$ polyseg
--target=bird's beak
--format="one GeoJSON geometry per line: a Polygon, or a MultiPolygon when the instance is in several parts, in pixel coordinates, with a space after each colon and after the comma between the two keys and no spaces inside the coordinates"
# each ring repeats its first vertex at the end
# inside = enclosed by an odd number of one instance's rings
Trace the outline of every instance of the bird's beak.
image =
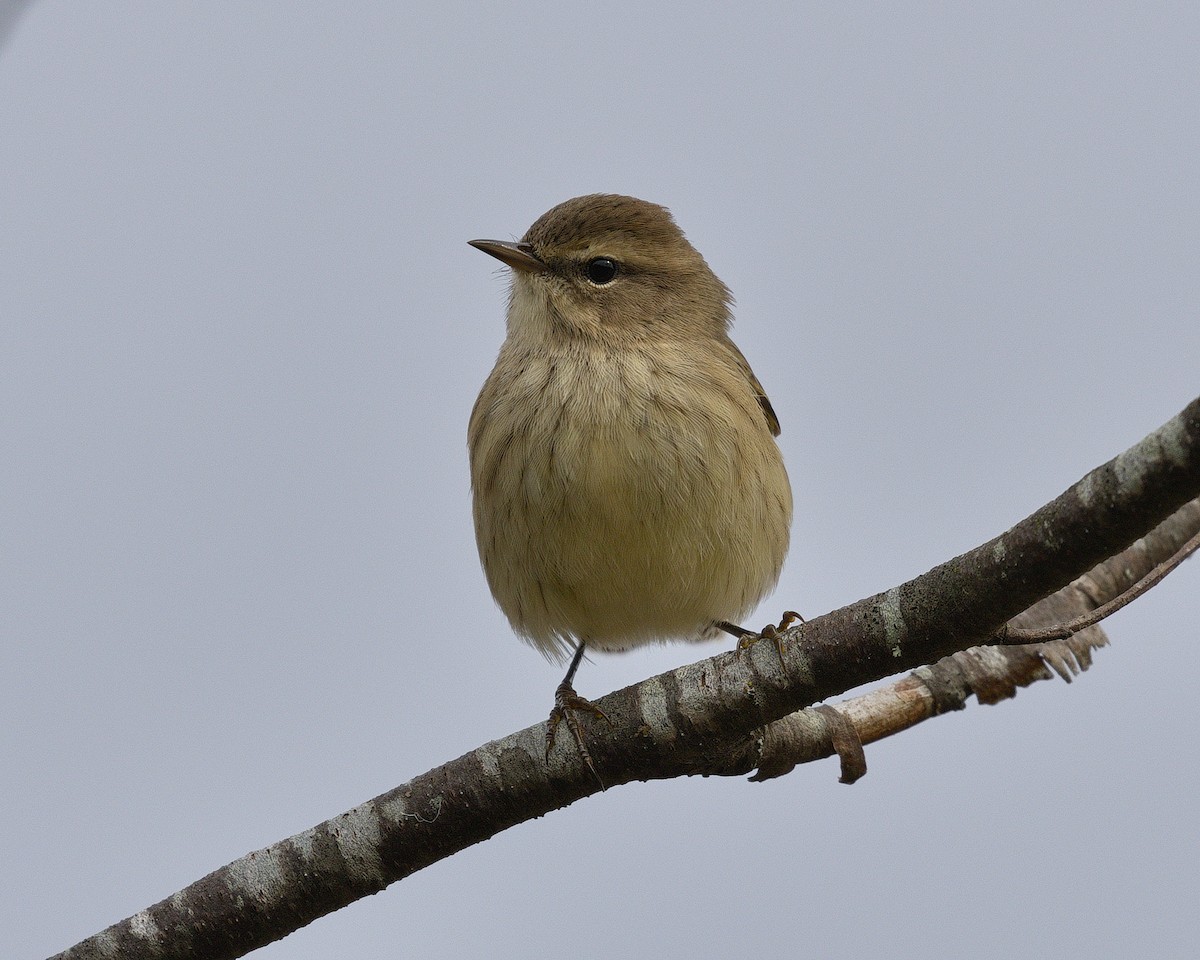
{"type": "Polygon", "coordinates": [[[467,242],[472,246],[495,257],[516,270],[531,273],[538,273],[547,270],[546,264],[535,255],[531,244],[520,242],[509,242],[494,240],[472,240],[467,242]]]}

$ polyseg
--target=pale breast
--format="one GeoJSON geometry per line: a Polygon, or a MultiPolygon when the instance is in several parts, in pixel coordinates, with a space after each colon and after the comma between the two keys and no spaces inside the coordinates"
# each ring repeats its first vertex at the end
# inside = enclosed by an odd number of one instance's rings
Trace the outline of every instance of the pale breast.
{"type": "Polygon", "coordinates": [[[477,402],[470,428],[475,524],[481,559],[494,595],[516,630],[545,652],[562,653],[578,637],[595,647],[617,649],[655,640],[698,637],[716,620],[742,618],[775,582],[787,547],[792,505],[786,472],[754,391],[734,365],[699,364],[684,345],[652,350],[581,350],[555,357],[503,353],[477,402]]]}

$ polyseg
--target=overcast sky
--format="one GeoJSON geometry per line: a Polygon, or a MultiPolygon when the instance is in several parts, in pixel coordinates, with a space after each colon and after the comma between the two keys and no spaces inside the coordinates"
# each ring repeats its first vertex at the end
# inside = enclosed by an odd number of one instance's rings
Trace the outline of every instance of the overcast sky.
{"type": "MultiPolygon", "coordinates": [[[[752,622],[794,607],[812,616],[891,586],[997,534],[1179,411],[1200,385],[1200,8],[1193,4],[664,4],[38,2],[17,20],[0,53],[0,605],[0,957],[35,959],[65,948],[239,856],[317,823],[484,742],[545,718],[562,671],[516,640],[488,594],[471,533],[465,440],[467,414],[502,339],[507,272],[465,241],[519,236],[550,205],[588,191],[626,192],[665,204],[737,298],[735,337],[773,399],[796,495],[793,547],[779,589],[752,622]]],[[[868,777],[846,788],[830,760],[766,784],[700,779],[617,788],[490,840],[260,951],[262,959],[499,957],[1192,957],[1200,934],[1195,679],[1200,672],[1200,564],[1193,561],[1107,624],[1114,643],[1075,684],[1043,683],[999,707],[973,707],[867,749],[868,777]]],[[[583,665],[576,687],[590,697],[722,650],[719,643],[649,648],[583,665]]]]}

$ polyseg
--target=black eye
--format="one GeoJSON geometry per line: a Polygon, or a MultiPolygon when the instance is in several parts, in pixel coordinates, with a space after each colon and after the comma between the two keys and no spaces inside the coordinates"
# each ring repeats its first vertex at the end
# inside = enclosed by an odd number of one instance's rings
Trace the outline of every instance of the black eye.
{"type": "Polygon", "coordinates": [[[615,278],[618,272],[618,265],[616,261],[606,257],[597,257],[588,262],[585,267],[585,274],[592,283],[602,286],[611,283],[615,278]]]}

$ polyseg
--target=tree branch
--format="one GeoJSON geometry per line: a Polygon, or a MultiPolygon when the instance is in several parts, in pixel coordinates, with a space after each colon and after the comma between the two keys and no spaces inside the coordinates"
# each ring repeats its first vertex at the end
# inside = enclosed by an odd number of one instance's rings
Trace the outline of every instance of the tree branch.
{"type": "MultiPolygon", "coordinates": [[[[784,632],[782,654],[768,643],[710,658],[615,692],[598,702],[613,724],[593,726],[590,739],[592,758],[610,784],[699,773],[747,773],[760,761],[756,731],[804,707],[856,686],[931,662],[992,638],[1005,623],[1146,534],[1200,493],[1200,398],[1144,440],[1096,470],[1005,534],[915,579],[784,632]]],[[[479,748],[303,833],[247,855],[136,915],[58,955],[55,960],[238,957],[474,843],[597,791],[595,780],[565,741],[544,762],[545,722],[479,748]]],[[[948,681],[926,683],[937,713],[953,702],[948,681]]],[[[1081,665],[1089,655],[1087,646],[1073,654],[1081,665]]],[[[991,650],[987,656],[1023,650],[1017,647],[991,650]]]]}
{"type": "Polygon", "coordinates": [[[852,748],[849,757],[838,746],[828,711],[835,710],[849,726],[857,747],[885,738],[946,712],[964,709],[972,693],[983,704],[994,704],[1015,696],[1018,688],[1057,676],[1067,681],[1090,666],[1092,651],[1109,643],[1100,627],[1086,622],[1091,616],[1149,588],[1144,585],[1159,581],[1158,571],[1173,569],[1200,537],[1200,502],[1197,498],[1183,507],[1144,538],[1019,615],[1000,636],[1007,640],[1015,631],[1054,633],[1054,639],[1015,646],[982,646],[960,651],[881,687],[828,708],[805,708],[765,727],[753,748],[758,750],[756,781],[784,775],[800,764],[839,754],[843,759],[842,782],[852,782],[865,772],[852,748]],[[1064,636],[1055,628],[1064,623],[1084,625],[1064,636]]]}
{"type": "Polygon", "coordinates": [[[997,636],[997,642],[1008,644],[1030,644],[1065,639],[1104,620],[1150,589],[1200,548],[1200,533],[1190,539],[1174,554],[1163,561],[1123,592],[1097,607],[1070,620],[1056,625],[1037,628],[1020,628],[1010,624],[1005,625],[997,636]]]}

